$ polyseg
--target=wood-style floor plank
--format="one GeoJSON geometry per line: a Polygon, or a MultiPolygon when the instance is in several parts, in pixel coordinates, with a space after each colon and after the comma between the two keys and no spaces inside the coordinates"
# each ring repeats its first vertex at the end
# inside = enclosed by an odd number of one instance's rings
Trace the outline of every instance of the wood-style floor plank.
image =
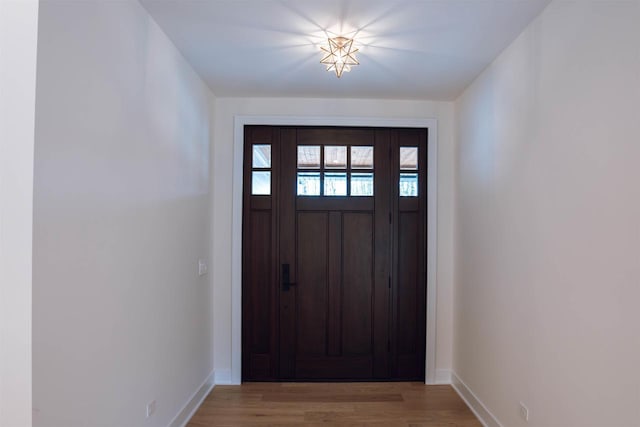
{"type": "Polygon", "coordinates": [[[422,427],[483,427],[479,421],[451,387],[446,385],[431,386],[415,383],[246,383],[240,386],[216,386],[190,421],[186,427],[237,427],[298,426],[391,426],[422,427]]]}

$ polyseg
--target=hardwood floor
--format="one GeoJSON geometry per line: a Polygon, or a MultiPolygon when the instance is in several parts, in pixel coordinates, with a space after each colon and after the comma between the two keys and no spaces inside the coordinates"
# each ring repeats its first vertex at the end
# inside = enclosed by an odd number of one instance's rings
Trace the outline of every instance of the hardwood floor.
{"type": "Polygon", "coordinates": [[[240,386],[216,386],[186,427],[241,426],[395,426],[426,427],[483,427],[453,389],[449,385],[427,386],[421,383],[246,383],[240,386]]]}

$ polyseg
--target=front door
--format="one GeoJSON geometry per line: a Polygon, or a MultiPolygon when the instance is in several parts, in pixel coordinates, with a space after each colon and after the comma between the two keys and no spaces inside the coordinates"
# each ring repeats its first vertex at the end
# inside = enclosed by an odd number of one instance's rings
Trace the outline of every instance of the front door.
{"type": "Polygon", "coordinates": [[[426,129],[307,128],[248,126],[245,130],[245,164],[243,226],[243,380],[424,380],[425,327],[426,129]]]}

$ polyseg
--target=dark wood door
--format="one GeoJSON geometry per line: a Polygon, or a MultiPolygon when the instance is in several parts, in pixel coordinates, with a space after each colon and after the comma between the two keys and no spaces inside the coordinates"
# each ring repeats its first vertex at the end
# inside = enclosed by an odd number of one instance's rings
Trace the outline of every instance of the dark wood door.
{"type": "Polygon", "coordinates": [[[260,127],[245,127],[245,161],[243,237],[243,380],[345,380],[424,379],[425,316],[426,130],[414,129],[260,127]]]}

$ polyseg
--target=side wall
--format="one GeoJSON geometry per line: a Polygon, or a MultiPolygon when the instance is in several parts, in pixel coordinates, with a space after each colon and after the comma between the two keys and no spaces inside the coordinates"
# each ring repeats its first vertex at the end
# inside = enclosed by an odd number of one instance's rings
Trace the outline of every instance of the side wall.
{"type": "Polygon", "coordinates": [[[547,427],[588,426],[630,427],[640,420],[640,343],[638,302],[640,298],[640,137],[640,1],[554,1],[496,61],[464,93],[456,103],[457,130],[456,201],[456,274],[454,298],[454,371],[502,425],[547,427]],[[528,424],[519,415],[520,400],[531,410],[528,424]]]}
{"type": "Polygon", "coordinates": [[[211,93],[137,1],[99,2],[57,1],[40,4],[35,154],[33,320],[34,426],[167,426],[213,370],[211,289],[209,276],[198,276],[198,259],[209,260],[210,119],[211,93]],[[156,401],[156,412],[146,419],[146,404],[156,401]]]}
{"type": "Polygon", "coordinates": [[[231,381],[231,351],[232,345],[231,300],[232,197],[234,117],[238,115],[337,116],[396,118],[438,118],[439,145],[438,166],[438,211],[437,346],[436,368],[440,370],[442,381],[448,381],[448,373],[451,366],[452,282],[452,211],[453,117],[453,107],[452,103],[408,101],[336,99],[274,98],[217,98],[216,105],[213,165],[214,204],[213,232],[216,237],[213,243],[215,304],[215,368],[220,381],[231,381]]]}
{"type": "Polygon", "coordinates": [[[32,316],[31,298],[32,294],[32,233],[33,165],[38,9],[38,1],[34,0],[18,1],[0,1],[0,426],[31,426],[32,386],[32,334],[31,330],[32,316]]]}

